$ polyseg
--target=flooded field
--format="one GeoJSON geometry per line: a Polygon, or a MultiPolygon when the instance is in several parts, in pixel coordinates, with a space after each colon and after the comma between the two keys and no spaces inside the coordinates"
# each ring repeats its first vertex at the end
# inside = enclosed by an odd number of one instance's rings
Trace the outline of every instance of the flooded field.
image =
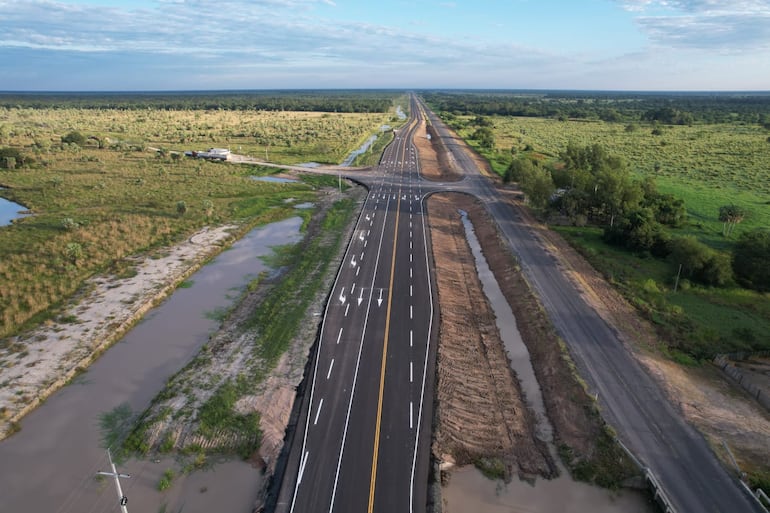
{"type": "MultiPolygon", "coordinates": [[[[95,480],[97,470],[110,470],[99,424],[102,416],[122,406],[141,413],[169,378],[192,358],[218,325],[217,319],[239,294],[246,283],[267,268],[258,256],[270,253],[270,247],[298,242],[301,218],[292,218],[254,230],[191,277],[188,287],[180,288],[73,382],[52,396],[40,407],[22,420],[20,432],[0,443],[0,512],[42,511],[67,512],[111,511],[118,509],[115,487],[111,480],[95,480]]],[[[173,461],[130,461],[119,464],[118,471],[133,475],[123,483],[124,491],[135,511],[203,512],[208,511],[249,512],[259,486],[260,472],[242,461],[222,462],[186,476],[180,476],[178,467],[171,488],[162,493],[157,490],[162,474],[175,466],[173,461]]]]}

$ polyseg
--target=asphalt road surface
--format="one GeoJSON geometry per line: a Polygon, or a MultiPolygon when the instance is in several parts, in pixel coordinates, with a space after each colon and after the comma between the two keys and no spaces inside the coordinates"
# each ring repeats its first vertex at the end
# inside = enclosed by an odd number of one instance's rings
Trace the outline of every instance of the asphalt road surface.
{"type": "Polygon", "coordinates": [[[419,182],[417,152],[410,142],[415,124],[413,118],[386,150],[379,167],[367,177],[369,192],[328,301],[313,365],[311,383],[303,404],[302,421],[297,427],[285,479],[276,510],[296,512],[408,512],[425,510],[433,393],[429,366],[435,358],[434,312],[423,206],[423,192],[419,182]]]}
{"type": "Polygon", "coordinates": [[[492,183],[483,176],[437,117],[413,97],[410,120],[386,150],[379,166],[364,178],[359,174],[353,178],[366,184],[370,190],[330,296],[305,393],[276,506],[277,512],[422,512],[426,509],[432,409],[436,333],[433,288],[423,200],[430,193],[449,190],[469,193],[482,200],[500,228],[545,307],[560,336],[565,340],[580,372],[593,392],[597,393],[606,420],[615,428],[622,442],[661,480],[665,493],[677,512],[760,512],[759,507],[720,465],[700,434],[683,421],[658,386],[623,345],[616,334],[582,298],[579,290],[560,272],[553,257],[545,251],[524,221],[503,201],[492,183]],[[416,150],[411,143],[416,120],[425,113],[467,177],[460,182],[445,184],[420,179],[416,150]]]}

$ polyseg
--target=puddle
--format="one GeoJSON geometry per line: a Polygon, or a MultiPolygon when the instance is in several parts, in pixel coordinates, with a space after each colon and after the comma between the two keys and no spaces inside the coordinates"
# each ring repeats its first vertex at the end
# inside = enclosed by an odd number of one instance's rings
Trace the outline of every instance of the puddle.
{"type": "Polygon", "coordinates": [[[315,204],[311,202],[306,202],[295,205],[294,208],[299,209],[309,209],[314,208],[315,204]]]}
{"type": "Polygon", "coordinates": [[[257,181],[261,181],[273,183],[296,183],[300,180],[269,175],[267,176],[251,176],[250,179],[257,181]]]}
{"type": "MultiPolygon", "coordinates": [[[[258,256],[270,254],[270,247],[299,242],[302,219],[295,217],[253,230],[192,276],[190,288],[179,288],[91,366],[72,384],[60,390],[21,421],[21,431],[0,443],[0,512],[42,511],[77,512],[118,510],[114,486],[110,483],[96,483],[94,477],[96,470],[108,470],[100,426],[101,416],[126,403],[135,413],[144,410],[170,377],[192,358],[218,325],[211,314],[227,308],[249,280],[268,268],[258,256]]],[[[123,484],[131,504],[148,504],[135,511],[251,511],[252,497],[259,485],[260,473],[238,460],[187,476],[162,495],[156,491],[159,479],[165,469],[146,461],[128,460],[117,469],[133,476],[123,484]],[[217,507],[198,507],[213,497],[217,507]],[[163,509],[173,497],[178,497],[173,508],[163,509]],[[213,493],[200,493],[203,486],[213,493]]]]}
{"type": "Polygon", "coordinates": [[[527,348],[523,342],[517,327],[516,320],[481,250],[480,244],[466,212],[460,211],[466,234],[467,239],[472,251],[483,290],[495,313],[496,323],[510,360],[511,366],[519,380],[525,400],[536,415],[536,433],[538,438],[552,445],[553,437],[553,430],[547,418],[541,391],[532,366],[527,348]]]}
{"type": "Polygon", "coordinates": [[[13,220],[28,216],[31,214],[25,214],[19,213],[28,210],[24,206],[3,198],[0,198],[0,226],[6,226],[11,224],[13,220]]]}
{"type": "Polygon", "coordinates": [[[655,511],[644,493],[632,490],[611,491],[583,483],[573,481],[567,475],[551,480],[538,479],[534,485],[516,479],[507,484],[498,480],[489,480],[474,467],[464,467],[451,472],[449,484],[442,488],[443,513],[464,513],[468,512],[487,513],[651,513],[655,511]]]}
{"type": "Polygon", "coordinates": [[[376,140],[378,136],[373,134],[362,146],[350,153],[346,159],[339,166],[346,167],[351,166],[354,160],[360,155],[366,152],[376,140]]]}

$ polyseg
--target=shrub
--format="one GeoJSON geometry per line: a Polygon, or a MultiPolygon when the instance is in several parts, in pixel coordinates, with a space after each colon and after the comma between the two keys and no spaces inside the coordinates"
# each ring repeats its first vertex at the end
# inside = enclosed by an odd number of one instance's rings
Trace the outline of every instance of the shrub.
{"type": "Polygon", "coordinates": [[[735,246],[733,255],[732,268],[739,283],[746,287],[765,292],[770,291],[770,264],[770,232],[763,230],[755,230],[741,235],[735,246]]]}
{"type": "Polygon", "coordinates": [[[73,144],[80,146],[84,146],[87,140],[85,136],[78,131],[74,130],[62,137],[62,143],[73,144]]]}

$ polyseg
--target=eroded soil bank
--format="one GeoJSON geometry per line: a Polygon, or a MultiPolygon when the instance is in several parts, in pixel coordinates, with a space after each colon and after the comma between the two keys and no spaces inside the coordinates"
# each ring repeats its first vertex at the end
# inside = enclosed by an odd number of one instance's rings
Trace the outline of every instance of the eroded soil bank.
{"type": "Polygon", "coordinates": [[[484,296],[478,285],[478,279],[457,208],[464,210],[473,224],[487,262],[516,318],[522,339],[528,348],[544,400],[548,417],[554,429],[554,444],[575,477],[605,485],[617,485],[634,471],[612,441],[592,399],[586,393],[573,371],[568,355],[561,345],[544,312],[516,265],[513,257],[498,234],[495,224],[478,201],[466,195],[442,194],[428,199],[432,243],[438,272],[437,281],[442,321],[439,341],[437,419],[434,453],[441,461],[454,461],[459,464],[476,463],[503,477],[553,476],[555,467],[548,457],[546,447],[536,439],[533,417],[521,399],[520,387],[511,370],[502,343],[499,339],[484,296]],[[504,469],[495,464],[496,460],[504,463],[504,469]]]}
{"type": "Polygon", "coordinates": [[[546,445],[536,437],[535,418],[522,397],[521,388],[510,367],[492,310],[483,291],[457,208],[475,207],[465,196],[441,195],[428,200],[429,223],[434,257],[438,270],[436,280],[441,313],[437,370],[436,415],[438,422],[434,437],[434,451],[442,461],[463,465],[475,463],[495,468],[500,477],[510,479],[514,474],[523,477],[551,477],[557,472],[546,445]]]}

